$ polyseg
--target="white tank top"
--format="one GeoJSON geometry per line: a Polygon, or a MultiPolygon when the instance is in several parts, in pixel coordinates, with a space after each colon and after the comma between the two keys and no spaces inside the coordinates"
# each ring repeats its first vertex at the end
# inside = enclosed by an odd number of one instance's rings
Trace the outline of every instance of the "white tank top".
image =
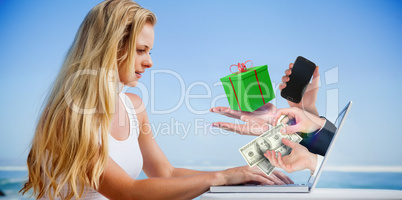
{"type": "MultiPolygon", "coordinates": [[[[119,97],[120,97],[126,109],[129,119],[129,135],[127,139],[123,141],[116,140],[108,133],[109,155],[131,178],[136,179],[140,173],[142,169],[143,165],[143,158],[140,149],[138,141],[139,133],[139,124],[134,108],[130,99],[127,95],[123,93],[119,93],[119,97]]],[[[88,187],[84,189],[81,199],[91,199],[91,200],[108,199],[102,195],[95,190],[88,187]]],[[[63,190],[68,188],[66,184],[63,190]]],[[[46,196],[40,199],[48,199],[46,196]]],[[[59,197],[54,199],[60,199],[59,197]]]]}
{"type": "Polygon", "coordinates": [[[138,141],[139,133],[139,124],[134,107],[129,97],[125,93],[120,93],[119,95],[128,113],[129,121],[129,135],[127,139],[123,141],[119,141],[114,138],[109,134],[108,136],[109,150],[109,155],[118,165],[124,169],[131,178],[136,179],[140,173],[142,169],[143,165],[143,158],[140,149],[138,141]]]}

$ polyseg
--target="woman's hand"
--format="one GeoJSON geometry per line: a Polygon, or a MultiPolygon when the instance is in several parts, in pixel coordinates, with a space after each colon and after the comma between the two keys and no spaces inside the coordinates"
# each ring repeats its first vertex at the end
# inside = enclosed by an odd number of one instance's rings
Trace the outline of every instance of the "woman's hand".
{"type": "Polygon", "coordinates": [[[263,133],[269,129],[269,124],[271,124],[276,111],[276,107],[271,103],[267,103],[258,109],[252,112],[239,111],[233,110],[227,107],[214,107],[210,109],[210,111],[216,113],[236,119],[240,119],[246,122],[245,124],[237,124],[225,122],[216,122],[212,123],[212,126],[221,128],[225,130],[238,133],[242,135],[259,135],[263,133]]]}
{"type": "Polygon", "coordinates": [[[292,148],[292,152],[288,155],[282,157],[281,153],[279,151],[278,153],[278,157],[276,157],[276,155],[275,151],[270,151],[268,150],[264,155],[265,157],[269,159],[270,162],[273,166],[282,168],[283,169],[287,172],[289,173],[305,169],[310,169],[311,171],[315,171],[315,169],[317,161],[317,155],[309,152],[306,147],[303,146],[297,143],[291,141],[287,139],[283,138],[282,140],[283,144],[292,148]]]}
{"type": "MultiPolygon", "coordinates": [[[[309,83],[304,94],[302,99],[300,103],[296,103],[289,101],[288,102],[288,103],[290,107],[297,107],[301,109],[303,109],[313,114],[319,116],[318,111],[315,104],[316,104],[318,90],[319,88],[320,76],[319,71],[319,67],[317,66],[313,74],[313,78],[311,83],[309,83]]],[[[280,91],[281,90],[285,88],[286,88],[286,83],[290,80],[289,76],[292,72],[291,70],[293,67],[293,63],[289,63],[289,69],[285,70],[285,76],[282,77],[282,82],[279,86],[280,91]]]]}
{"type": "Polygon", "coordinates": [[[294,107],[290,108],[278,109],[275,117],[273,122],[273,126],[276,126],[277,120],[280,116],[284,115],[288,116],[282,120],[286,123],[287,120],[295,120],[296,124],[292,125],[290,125],[282,129],[281,128],[281,133],[286,134],[290,134],[298,132],[309,133],[315,132],[316,131],[323,127],[325,123],[325,119],[323,119],[306,111],[302,110],[301,109],[296,107],[294,107]]]}
{"type": "Polygon", "coordinates": [[[276,184],[279,185],[286,184],[290,184],[294,182],[291,179],[281,172],[277,171],[275,171],[269,176],[268,176],[263,172],[255,166],[254,167],[244,166],[243,167],[239,167],[227,169],[228,170],[221,171],[223,175],[224,179],[224,183],[221,185],[234,185],[248,183],[255,183],[265,185],[272,185],[276,184]]]}
{"type": "Polygon", "coordinates": [[[294,182],[286,175],[282,172],[277,170],[275,170],[270,174],[269,179],[275,183],[275,185],[292,184],[294,184],[294,182]]]}

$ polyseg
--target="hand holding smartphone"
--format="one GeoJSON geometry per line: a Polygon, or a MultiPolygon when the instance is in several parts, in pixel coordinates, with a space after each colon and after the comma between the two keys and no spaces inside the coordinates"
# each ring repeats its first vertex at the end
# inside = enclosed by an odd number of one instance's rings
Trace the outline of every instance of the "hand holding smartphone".
{"type": "Polygon", "coordinates": [[[295,103],[299,103],[300,102],[307,87],[315,70],[316,66],[314,63],[305,58],[301,56],[298,56],[294,64],[292,69],[292,73],[289,75],[289,79],[290,79],[287,83],[286,87],[281,91],[281,96],[286,99],[295,103]]]}

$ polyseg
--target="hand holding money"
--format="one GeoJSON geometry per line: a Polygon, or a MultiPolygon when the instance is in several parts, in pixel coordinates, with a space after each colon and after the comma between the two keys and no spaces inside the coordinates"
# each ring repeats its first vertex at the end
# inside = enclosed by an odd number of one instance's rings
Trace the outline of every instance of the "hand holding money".
{"type": "Polygon", "coordinates": [[[288,155],[291,151],[291,147],[287,146],[282,143],[282,138],[285,138],[291,141],[299,143],[303,139],[299,135],[295,134],[284,135],[280,133],[280,130],[287,126],[281,123],[276,126],[270,129],[241,148],[239,150],[242,155],[248,164],[249,166],[253,166],[257,165],[265,174],[270,175],[275,168],[264,155],[268,150],[272,151],[279,152],[283,155],[288,155]]]}
{"type": "Polygon", "coordinates": [[[292,134],[297,132],[310,133],[314,132],[320,129],[325,123],[325,119],[318,116],[312,114],[306,111],[300,109],[296,107],[291,107],[293,108],[288,108],[278,109],[276,115],[274,119],[274,124],[271,125],[275,126],[277,123],[277,119],[285,115],[287,116],[283,123],[285,123],[290,119],[294,120],[296,123],[282,128],[281,133],[286,134],[292,134]]]}
{"type": "Polygon", "coordinates": [[[282,141],[285,145],[292,148],[292,152],[289,155],[281,157],[283,156],[279,152],[277,157],[275,156],[275,152],[271,151],[267,151],[264,155],[269,159],[269,161],[273,166],[282,168],[283,169],[287,172],[291,173],[292,172],[301,170],[306,169],[310,169],[311,171],[315,171],[316,166],[317,162],[317,155],[310,152],[309,152],[307,148],[299,144],[283,138],[282,141]]]}

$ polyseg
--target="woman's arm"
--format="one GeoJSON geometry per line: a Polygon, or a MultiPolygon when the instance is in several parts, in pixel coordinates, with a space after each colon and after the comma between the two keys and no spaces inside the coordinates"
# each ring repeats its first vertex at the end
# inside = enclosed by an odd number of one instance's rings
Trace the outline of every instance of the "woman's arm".
{"type": "MultiPolygon", "coordinates": [[[[211,185],[222,185],[226,183],[224,172],[219,172],[205,173],[194,176],[189,176],[181,178],[152,178],[141,180],[132,179],[121,167],[110,158],[109,159],[106,168],[102,176],[98,190],[101,194],[110,199],[190,199],[198,196],[208,190],[211,185]]],[[[263,177],[259,180],[262,181],[263,177]]]]}
{"type": "Polygon", "coordinates": [[[135,108],[139,122],[140,130],[140,135],[138,139],[142,155],[143,155],[143,170],[148,177],[153,178],[157,177],[162,178],[168,178],[188,176],[199,174],[206,172],[199,171],[180,168],[174,168],[171,164],[166,157],[163,152],[157,144],[154,138],[145,108],[143,103],[140,97],[134,94],[127,93],[135,108]]]}
{"type": "Polygon", "coordinates": [[[228,185],[239,184],[247,182],[256,182],[264,184],[273,184],[262,171],[255,167],[251,167],[247,166],[228,169],[223,171],[213,172],[207,172],[196,175],[174,178],[150,178],[142,180],[137,180],[133,179],[116,163],[109,157],[106,168],[101,177],[100,184],[98,192],[110,199],[191,199],[196,197],[209,190],[209,187],[215,185],[228,185]]]}

